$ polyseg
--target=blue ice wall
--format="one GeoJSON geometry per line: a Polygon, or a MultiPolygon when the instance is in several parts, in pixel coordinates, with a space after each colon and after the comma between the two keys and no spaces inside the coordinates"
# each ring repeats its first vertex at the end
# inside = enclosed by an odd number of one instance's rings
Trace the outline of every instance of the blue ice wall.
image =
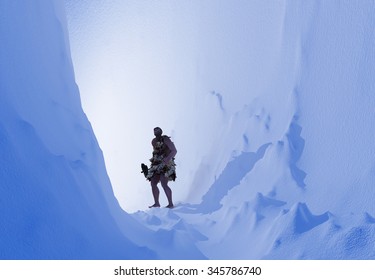
{"type": "Polygon", "coordinates": [[[0,204],[0,259],[123,259],[154,258],[155,254],[149,250],[141,248],[128,240],[120,229],[113,215],[113,211],[122,212],[114,196],[104,166],[103,157],[89,123],[81,107],[78,89],[75,83],[66,34],[62,7],[59,1],[37,1],[1,1],[0,6],[0,204]]]}

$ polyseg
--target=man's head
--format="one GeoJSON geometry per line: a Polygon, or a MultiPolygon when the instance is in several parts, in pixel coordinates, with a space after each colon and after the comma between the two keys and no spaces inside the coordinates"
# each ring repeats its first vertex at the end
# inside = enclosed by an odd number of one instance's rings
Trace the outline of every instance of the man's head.
{"type": "Polygon", "coordinates": [[[159,127],[155,127],[154,130],[154,135],[157,137],[161,137],[163,132],[161,128],[159,127]]]}

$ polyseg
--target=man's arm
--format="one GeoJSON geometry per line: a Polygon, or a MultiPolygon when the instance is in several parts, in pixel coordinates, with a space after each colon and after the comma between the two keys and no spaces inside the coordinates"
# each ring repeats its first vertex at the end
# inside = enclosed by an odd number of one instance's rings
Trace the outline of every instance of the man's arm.
{"type": "Polygon", "coordinates": [[[174,158],[177,153],[177,151],[174,144],[170,139],[166,137],[166,140],[165,138],[164,142],[167,146],[169,148],[170,152],[166,158],[164,159],[164,163],[166,163],[166,164],[173,158],[174,158]]]}

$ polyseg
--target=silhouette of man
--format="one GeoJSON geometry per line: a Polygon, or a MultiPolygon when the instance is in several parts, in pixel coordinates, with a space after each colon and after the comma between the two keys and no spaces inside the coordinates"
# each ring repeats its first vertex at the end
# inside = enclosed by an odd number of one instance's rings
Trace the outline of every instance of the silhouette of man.
{"type": "Polygon", "coordinates": [[[154,200],[154,204],[148,207],[160,207],[159,198],[159,189],[157,185],[160,182],[163,188],[167,198],[168,202],[167,208],[172,208],[174,207],[172,199],[172,191],[168,185],[168,181],[175,180],[176,176],[174,158],[177,152],[174,144],[168,136],[164,135],[162,129],[159,127],[154,127],[154,133],[155,137],[151,142],[153,149],[153,154],[150,160],[152,166],[148,169],[146,177],[151,183],[152,192],[154,200]]]}

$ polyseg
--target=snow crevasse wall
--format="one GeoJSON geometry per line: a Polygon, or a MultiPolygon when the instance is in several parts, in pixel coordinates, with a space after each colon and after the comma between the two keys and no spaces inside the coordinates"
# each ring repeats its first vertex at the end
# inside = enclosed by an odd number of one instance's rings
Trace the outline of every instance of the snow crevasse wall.
{"type": "MultiPolygon", "coordinates": [[[[202,184],[197,184],[203,175],[197,172],[194,194],[203,187],[207,191],[198,207],[205,215],[201,223],[194,221],[196,228],[208,238],[198,245],[209,258],[237,258],[244,259],[263,258],[286,259],[373,259],[374,205],[374,128],[371,122],[374,117],[374,48],[375,40],[373,27],[375,6],[373,1],[364,1],[360,3],[336,1],[278,1],[284,8],[276,10],[276,17],[269,13],[269,25],[260,20],[256,25],[259,29],[252,43],[253,49],[259,45],[265,47],[256,54],[261,66],[256,70],[252,64],[247,72],[248,84],[261,85],[246,91],[246,98],[241,96],[241,92],[227,86],[232,80],[217,79],[210,83],[204,80],[207,90],[221,86],[228,89],[221,92],[220,107],[231,108],[220,115],[225,121],[213,117],[199,127],[201,131],[215,131],[211,134],[215,142],[209,155],[202,166],[208,166],[204,175],[208,179],[202,184]],[[262,156],[255,164],[243,156],[271,142],[262,156]],[[238,182],[229,181],[237,176],[241,166],[245,166],[238,182]],[[267,60],[271,66],[265,67],[267,60]]],[[[254,7],[246,12],[254,11],[263,20],[265,10],[270,11],[275,8],[274,2],[252,1],[254,7]]],[[[181,210],[189,219],[188,210],[181,210]]],[[[209,111],[210,103],[202,111],[209,111]]]]}
{"type": "Polygon", "coordinates": [[[1,1],[0,8],[0,125],[0,259],[57,259],[154,258],[155,254],[147,249],[141,248],[128,239],[120,229],[118,223],[132,222],[128,215],[121,210],[114,196],[105,169],[103,157],[89,122],[82,110],[71,61],[63,7],[60,1],[36,0],[38,1],[1,1]]]}
{"type": "MultiPolygon", "coordinates": [[[[347,214],[351,212],[374,211],[373,204],[367,200],[364,204],[363,199],[374,195],[371,185],[373,181],[374,151],[373,140],[375,133],[370,121],[374,118],[374,82],[372,78],[374,71],[374,30],[373,26],[375,5],[373,1],[363,1],[360,5],[353,3],[310,1],[299,3],[292,1],[278,1],[282,5],[275,15],[269,14],[269,21],[258,25],[264,29],[254,36],[252,44],[254,49],[259,46],[268,46],[255,55],[247,54],[266,61],[272,66],[254,70],[252,65],[248,66],[248,84],[262,84],[248,92],[245,98],[242,91],[222,91],[222,106],[232,107],[224,121],[219,120],[212,135],[217,141],[211,146],[214,156],[208,157],[212,170],[221,165],[216,172],[211,171],[211,181],[222,172],[227,161],[222,160],[215,154],[226,153],[226,159],[232,154],[238,155],[242,153],[253,152],[263,145],[269,143],[281,149],[283,143],[289,144],[284,148],[286,155],[273,155],[271,163],[276,164],[275,159],[283,158],[289,162],[282,163],[289,168],[293,179],[300,188],[294,189],[299,193],[295,203],[302,199],[316,211],[331,210],[347,214]]],[[[271,10],[276,8],[274,4],[254,1],[252,10],[259,10],[259,17],[263,18],[264,9],[271,10]]],[[[226,85],[224,78],[204,85],[209,87],[226,85]]],[[[208,118],[202,131],[213,125],[213,121],[208,118]]],[[[267,149],[265,157],[274,150],[267,149]]],[[[290,200],[290,195],[282,198],[290,200]]],[[[207,111],[207,106],[201,111],[207,111]]]]}

